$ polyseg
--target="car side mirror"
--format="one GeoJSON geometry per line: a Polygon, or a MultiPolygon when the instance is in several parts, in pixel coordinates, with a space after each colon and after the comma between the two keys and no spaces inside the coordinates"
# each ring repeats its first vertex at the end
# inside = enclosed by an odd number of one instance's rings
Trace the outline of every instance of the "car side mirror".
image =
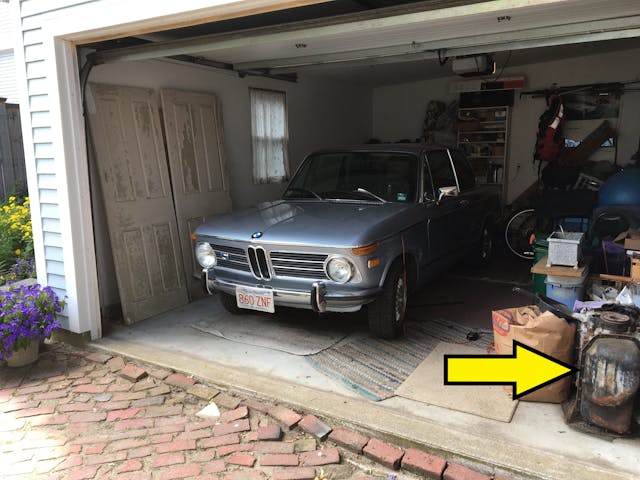
{"type": "Polygon", "coordinates": [[[444,187],[440,187],[438,190],[439,193],[437,203],[439,204],[444,197],[450,197],[457,196],[459,192],[457,186],[446,186],[444,187]]]}

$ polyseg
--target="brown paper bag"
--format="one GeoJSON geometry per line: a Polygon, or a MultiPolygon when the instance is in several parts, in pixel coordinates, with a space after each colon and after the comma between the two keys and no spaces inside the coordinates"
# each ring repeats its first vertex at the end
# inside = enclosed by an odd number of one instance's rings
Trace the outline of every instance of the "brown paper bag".
{"type": "MultiPolygon", "coordinates": [[[[513,339],[566,363],[572,364],[573,358],[573,353],[575,326],[549,312],[542,313],[537,306],[526,306],[528,307],[513,308],[491,312],[494,335],[494,342],[496,353],[502,355],[508,355],[513,353],[513,339]]],[[[520,400],[527,401],[557,403],[562,403],[567,399],[571,381],[571,377],[566,377],[560,380],[524,396],[520,400]]],[[[510,386],[508,391],[512,391],[510,386]]]]}

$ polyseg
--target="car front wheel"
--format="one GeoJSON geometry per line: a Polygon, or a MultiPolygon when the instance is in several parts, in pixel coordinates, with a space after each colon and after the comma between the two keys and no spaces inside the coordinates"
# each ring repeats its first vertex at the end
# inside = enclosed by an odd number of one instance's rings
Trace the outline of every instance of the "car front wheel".
{"type": "Polygon", "coordinates": [[[236,315],[242,313],[242,309],[237,306],[237,302],[235,296],[222,292],[219,292],[220,301],[225,310],[230,313],[236,315]]]}
{"type": "Polygon", "coordinates": [[[400,261],[394,263],[388,273],[380,295],[376,300],[368,305],[368,319],[370,331],[374,336],[385,339],[393,339],[399,337],[403,332],[403,328],[406,310],[408,288],[402,264],[400,261]]]}
{"type": "Polygon", "coordinates": [[[493,226],[490,221],[486,221],[483,225],[480,238],[479,243],[477,250],[476,260],[480,265],[485,266],[489,264],[492,258],[493,254],[493,226]]]}

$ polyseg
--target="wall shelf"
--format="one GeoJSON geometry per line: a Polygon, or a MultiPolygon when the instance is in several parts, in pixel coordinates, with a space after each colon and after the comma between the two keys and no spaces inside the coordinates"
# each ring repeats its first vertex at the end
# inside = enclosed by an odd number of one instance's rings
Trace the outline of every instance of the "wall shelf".
{"type": "Polygon", "coordinates": [[[480,185],[492,185],[502,188],[502,200],[505,204],[507,197],[507,158],[510,117],[510,107],[506,106],[489,107],[459,108],[458,113],[458,123],[457,144],[459,149],[466,155],[470,162],[476,178],[476,183],[480,185]]]}

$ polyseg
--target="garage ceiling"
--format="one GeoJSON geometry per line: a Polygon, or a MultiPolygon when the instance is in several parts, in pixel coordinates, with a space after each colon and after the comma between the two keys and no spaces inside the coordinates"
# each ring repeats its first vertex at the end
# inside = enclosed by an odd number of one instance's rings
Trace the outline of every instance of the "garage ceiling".
{"type": "Polygon", "coordinates": [[[361,82],[374,86],[451,75],[450,68],[440,66],[441,61],[448,57],[480,53],[494,53],[499,66],[513,66],[595,53],[640,47],[640,3],[636,0],[541,0],[537,2],[522,0],[499,0],[487,2],[434,0],[425,2],[394,2],[379,0],[348,0],[328,3],[222,22],[212,23],[90,45],[98,51],[94,56],[96,63],[182,56],[246,73],[277,75],[296,74],[309,77],[358,77],[361,82]]]}

